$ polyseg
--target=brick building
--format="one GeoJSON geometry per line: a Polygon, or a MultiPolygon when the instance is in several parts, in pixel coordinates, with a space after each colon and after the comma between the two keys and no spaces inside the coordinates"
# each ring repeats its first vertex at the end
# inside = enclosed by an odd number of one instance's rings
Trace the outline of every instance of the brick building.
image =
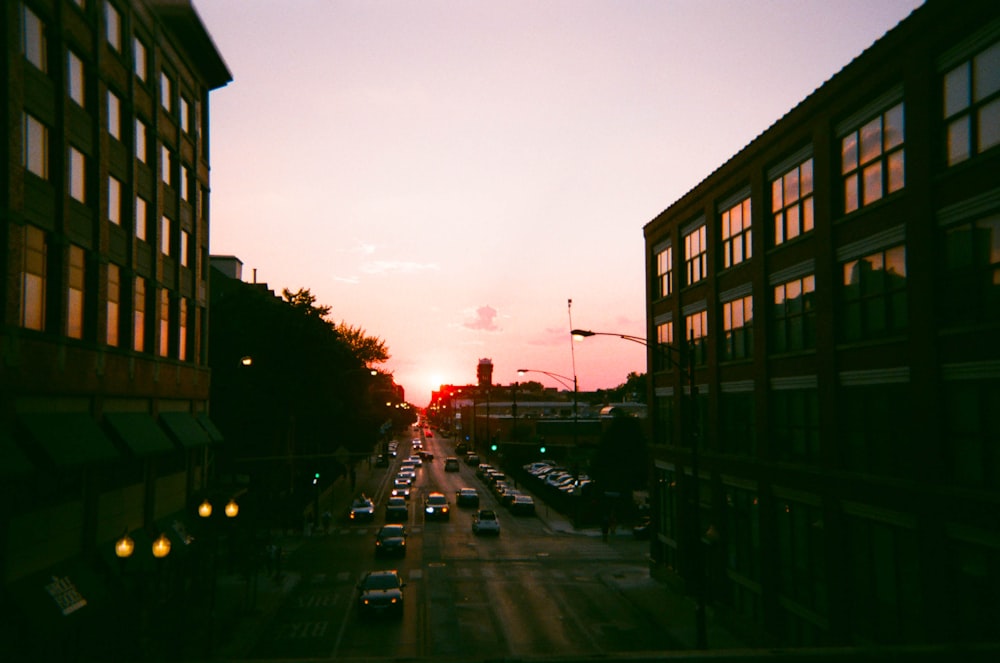
{"type": "Polygon", "coordinates": [[[652,550],[656,572],[682,580],[700,601],[767,641],[781,645],[927,643],[994,640],[1000,615],[1000,419],[1000,151],[1000,4],[930,0],[644,227],[647,271],[647,331],[653,420],[656,527],[652,550]]]}

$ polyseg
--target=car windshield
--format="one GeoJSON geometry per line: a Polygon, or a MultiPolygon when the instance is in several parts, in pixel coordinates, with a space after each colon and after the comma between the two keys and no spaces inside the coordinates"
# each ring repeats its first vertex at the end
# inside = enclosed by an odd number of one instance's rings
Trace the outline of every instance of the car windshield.
{"type": "Polygon", "coordinates": [[[482,511],[479,515],[480,520],[495,520],[496,516],[494,512],[490,511],[482,511]]]}
{"type": "Polygon", "coordinates": [[[427,500],[429,504],[438,505],[446,504],[446,500],[444,496],[440,495],[430,495],[427,500]]]}
{"type": "Polygon", "coordinates": [[[384,526],[380,533],[382,537],[398,537],[402,536],[403,532],[403,528],[399,526],[384,526]]]}
{"type": "Polygon", "coordinates": [[[399,586],[397,576],[389,574],[376,575],[368,576],[364,584],[364,588],[369,590],[373,589],[376,590],[393,589],[399,586]]]}

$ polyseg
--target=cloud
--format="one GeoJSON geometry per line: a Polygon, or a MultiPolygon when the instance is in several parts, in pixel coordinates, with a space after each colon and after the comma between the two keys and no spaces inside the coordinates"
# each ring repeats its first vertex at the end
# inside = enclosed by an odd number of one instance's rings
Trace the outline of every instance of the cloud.
{"type": "Polygon", "coordinates": [[[360,278],[356,276],[335,276],[334,280],[338,282],[352,285],[356,285],[360,283],[360,278]]]}
{"type": "Polygon", "coordinates": [[[498,331],[500,330],[495,321],[498,312],[492,307],[487,305],[478,308],[475,312],[475,320],[464,322],[464,327],[468,329],[483,331],[498,331]]]}
{"type": "Polygon", "coordinates": [[[436,271],[441,267],[436,263],[419,263],[407,261],[400,261],[381,260],[368,262],[362,265],[361,270],[367,274],[377,274],[396,273],[411,274],[426,271],[436,271]]]}

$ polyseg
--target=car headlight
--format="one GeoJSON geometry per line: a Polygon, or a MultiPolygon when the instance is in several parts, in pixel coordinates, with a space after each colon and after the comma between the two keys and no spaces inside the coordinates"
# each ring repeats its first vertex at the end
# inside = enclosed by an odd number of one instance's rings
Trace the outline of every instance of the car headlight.
{"type": "Polygon", "coordinates": [[[431,514],[434,512],[434,508],[432,506],[428,506],[424,509],[426,513],[431,514]]]}

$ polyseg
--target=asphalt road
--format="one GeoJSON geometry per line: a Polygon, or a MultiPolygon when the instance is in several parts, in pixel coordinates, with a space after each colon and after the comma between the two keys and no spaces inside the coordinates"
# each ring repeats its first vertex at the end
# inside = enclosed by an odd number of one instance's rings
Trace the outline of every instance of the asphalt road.
{"type": "Polygon", "coordinates": [[[373,469],[357,488],[376,500],[376,517],[372,523],[353,523],[338,513],[328,534],[307,538],[287,557],[286,568],[297,580],[280,603],[239,648],[246,659],[429,660],[469,661],[560,656],[583,657],[683,649],[667,630],[660,628],[647,607],[630,599],[630,589],[650,582],[646,560],[649,545],[621,535],[605,543],[598,537],[581,536],[555,530],[542,517],[511,516],[469,466],[462,463],[459,472],[445,472],[443,458],[452,452],[448,441],[430,437],[424,445],[436,458],[421,468],[409,501],[407,553],[402,559],[377,559],[374,553],[375,532],[384,521],[383,509],[398,463],[410,453],[410,440],[401,440],[398,456],[388,469],[373,469]],[[402,618],[368,618],[358,613],[356,584],[367,570],[396,568],[406,584],[402,618]],[[494,508],[500,516],[501,534],[497,537],[478,537],[471,530],[473,508],[454,506],[455,491],[466,485],[479,490],[483,508],[494,508]],[[447,494],[452,503],[450,520],[426,522],[422,508],[423,496],[435,489],[447,494]]]}

